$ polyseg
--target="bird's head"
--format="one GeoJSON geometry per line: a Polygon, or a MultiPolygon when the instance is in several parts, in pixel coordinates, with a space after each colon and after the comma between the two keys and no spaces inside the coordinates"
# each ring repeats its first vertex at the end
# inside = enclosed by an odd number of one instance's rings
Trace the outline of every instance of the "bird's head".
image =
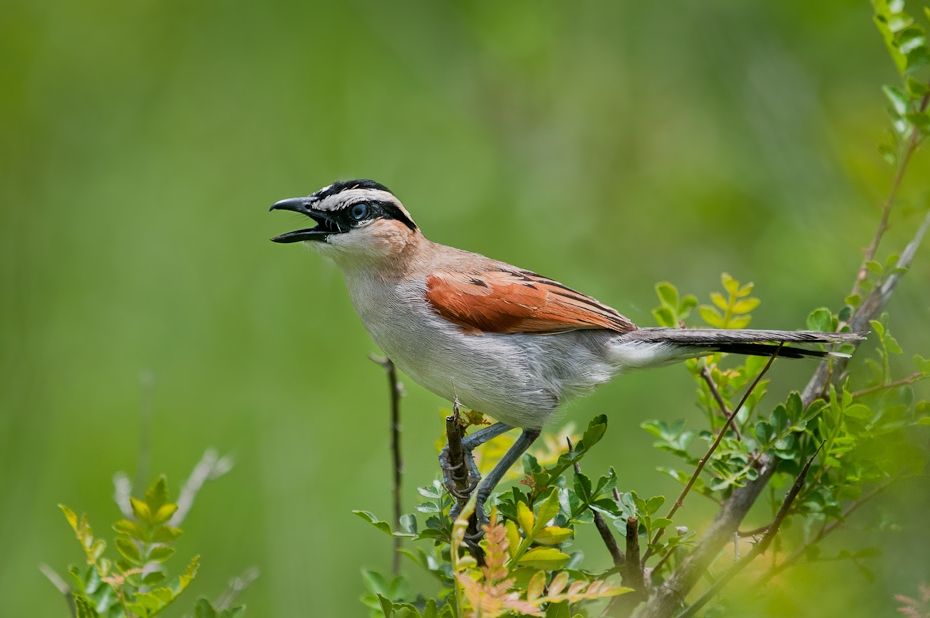
{"type": "Polygon", "coordinates": [[[277,236],[272,241],[282,243],[303,242],[345,267],[350,267],[354,264],[374,263],[395,258],[416,242],[420,236],[416,225],[402,204],[385,186],[370,180],[359,179],[345,182],[336,182],[306,197],[285,199],[274,204],[270,210],[286,210],[297,212],[313,219],[317,223],[315,227],[297,230],[277,236]]]}

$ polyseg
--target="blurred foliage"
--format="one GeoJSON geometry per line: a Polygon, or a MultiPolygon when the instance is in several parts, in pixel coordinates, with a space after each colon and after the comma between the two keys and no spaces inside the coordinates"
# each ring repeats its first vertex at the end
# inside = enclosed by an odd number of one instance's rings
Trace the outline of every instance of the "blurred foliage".
{"type": "MultiPolygon", "coordinates": [[[[754,312],[754,327],[800,328],[811,306],[838,314],[849,283],[895,171],[881,160],[904,145],[897,129],[879,136],[886,99],[874,85],[887,82],[912,99],[923,68],[904,76],[886,58],[867,3],[838,0],[751,3],[687,0],[677,3],[435,2],[153,2],[4,0],[0,39],[0,366],[0,594],[9,615],[62,615],[62,603],[30,563],[66,564],[83,555],[59,520],[53,504],[118,517],[101,477],[135,459],[140,369],[156,374],[151,459],[172,478],[181,478],[206,442],[237,451],[237,481],[216,487],[186,522],[175,559],[187,564],[195,550],[219,564],[261,564],[268,574],[247,590],[250,613],[297,616],[312,597],[319,615],[353,615],[360,592],[359,564],[384,570],[391,556],[346,513],[362,504],[378,512],[389,509],[384,378],[364,360],[372,345],[355,317],[339,276],[320,260],[267,243],[284,225],[265,216],[269,204],[342,178],[373,177],[397,191],[429,238],[523,265],[595,296],[642,324],[648,322],[652,282],[670,280],[689,290],[710,290],[721,270],[757,284],[769,300],[754,312]]],[[[762,612],[773,615],[874,616],[930,578],[927,483],[903,482],[886,490],[888,506],[869,509],[846,532],[868,548],[882,529],[885,557],[871,560],[875,584],[851,578],[844,563],[789,570],[762,612]]],[[[593,471],[616,465],[622,487],[650,496],[680,490],[675,479],[655,480],[654,466],[670,467],[673,455],[654,451],[636,426],[650,416],[674,426],[692,385],[683,371],[670,369],[620,379],[566,412],[575,420],[609,411],[613,428],[585,461],[593,471]]],[[[406,504],[435,472],[433,412],[445,403],[410,382],[405,405],[406,504]]],[[[929,259],[923,251],[894,301],[889,326],[907,350],[928,350],[929,259]]],[[[928,203],[929,159],[920,152],[901,186],[887,234],[889,246],[899,248],[928,203]]],[[[203,568],[186,593],[195,598],[225,586],[226,572],[203,568]]],[[[772,397],[787,401],[786,380],[810,367],[800,362],[773,367],[772,397]]],[[[714,503],[702,498],[679,513],[686,525],[697,530],[713,515],[714,503]]],[[[588,526],[573,541],[597,562],[601,545],[588,526]]],[[[891,353],[891,376],[903,376],[911,360],[891,353]]],[[[763,525],[771,515],[762,508],[747,525],[763,525]]],[[[915,384],[915,400],[927,399],[924,382],[915,384]]],[[[704,407],[682,427],[704,422],[704,407]]]]}
{"type": "MultiPolygon", "coordinates": [[[[73,585],[67,595],[69,604],[73,603],[72,614],[78,618],[149,618],[159,614],[175,601],[195,577],[199,567],[199,556],[193,556],[185,572],[172,581],[164,564],[177,551],[173,545],[183,533],[181,529],[170,525],[169,521],[178,510],[178,504],[169,502],[166,478],[162,475],[146,492],[143,500],[130,497],[131,513],[111,526],[118,534],[114,543],[122,557],[114,561],[104,556],[107,545],[103,539],[95,538],[85,513],[79,518],[68,506],[59,505],[85,551],[88,567],[83,572],[77,566],[69,569],[73,585]]],[[[195,607],[194,618],[234,618],[244,614],[244,606],[223,608],[218,612],[207,599],[201,598],[195,607]]]]}

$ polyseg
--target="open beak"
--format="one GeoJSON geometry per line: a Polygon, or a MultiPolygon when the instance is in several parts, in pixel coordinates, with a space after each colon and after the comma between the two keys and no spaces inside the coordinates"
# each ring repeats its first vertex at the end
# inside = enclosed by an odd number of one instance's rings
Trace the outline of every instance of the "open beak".
{"type": "Polygon", "coordinates": [[[297,230],[276,236],[270,240],[274,242],[283,243],[290,243],[304,241],[321,241],[330,235],[341,231],[338,226],[325,212],[311,208],[309,197],[283,199],[275,203],[270,210],[286,210],[301,213],[311,218],[317,223],[316,227],[297,230]]]}

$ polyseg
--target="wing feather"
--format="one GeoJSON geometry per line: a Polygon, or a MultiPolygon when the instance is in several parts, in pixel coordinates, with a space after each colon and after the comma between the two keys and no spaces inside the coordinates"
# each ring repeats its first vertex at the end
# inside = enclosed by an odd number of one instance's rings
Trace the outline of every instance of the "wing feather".
{"type": "Polygon", "coordinates": [[[470,334],[493,333],[551,333],[582,329],[606,329],[624,333],[638,329],[631,321],[610,307],[552,280],[529,271],[495,268],[476,273],[456,272],[436,272],[427,277],[426,300],[442,317],[458,325],[470,334]]]}

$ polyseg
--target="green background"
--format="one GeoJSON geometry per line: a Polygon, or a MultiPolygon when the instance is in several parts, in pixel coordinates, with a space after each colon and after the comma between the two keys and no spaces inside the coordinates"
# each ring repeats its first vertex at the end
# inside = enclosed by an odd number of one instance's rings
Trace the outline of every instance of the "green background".
{"type": "MultiPolygon", "coordinates": [[[[655,281],[668,280],[705,301],[724,270],[755,287],[763,302],[752,325],[797,330],[815,306],[839,309],[875,227],[893,172],[875,150],[887,126],[880,85],[898,79],[864,1],[538,2],[243,2],[2,0],[0,49],[0,615],[65,616],[65,604],[36,566],[45,561],[60,571],[83,558],[56,502],[87,512],[99,532],[118,517],[109,480],[117,469],[135,473],[143,371],[154,373],[151,471],[166,473],[175,491],[208,445],[235,454],[236,468],[202,492],[185,527],[173,568],[200,552],[202,567],[191,589],[168,615],[188,614],[197,595],[218,596],[229,578],[255,563],[263,575],[240,597],[253,616],[363,616],[361,567],[389,569],[391,540],[350,513],[359,508],[390,516],[386,378],[366,356],[375,349],[353,313],[338,269],[299,246],[274,245],[267,238],[303,225],[296,215],[267,214],[273,201],[309,193],[339,178],[371,177],[394,189],[430,239],[483,253],[543,273],[609,303],[641,325],[651,324],[655,281]]],[[[930,581],[926,479],[900,485],[831,539],[834,548],[882,544],[887,556],[869,562],[878,577],[871,585],[847,562],[798,568],[771,584],[771,615],[895,616],[892,594],[916,595],[917,583],[930,581]],[[883,512],[902,529],[874,532],[883,512]]],[[[582,427],[598,412],[610,415],[608,435],[583,465],[591,475],[616,466],[621,489],[670,496],[680,487],[654,468],[674,464],[638,425],[645,417],[701,423],[686,370],[675,367],[623,377],[569,408],[567,418],[582,427]]],[[[449,405],[407,380],[403,404],[406,510],[437,471],[434,444],[442,429],[439,408],[449,405]]],[[[930,247],[925,247],[891,305],[893,330],[907,352],[930,356],[930,247]]],[[[880,256],[902,248],[927,202],[930,157],[917,153],[880,256]]],[[[778,363],[769,402],[802,385],[813,363],[778,363]]],[[[683,522],[699,529],[714,513],[696,497],[682,511],[683,522]]],[[[578,541],[594,567],[608,564],[599,540],[586,530],[578,541]]],[[[746,525],[766,524],[769,508],[761,503],[746,525]]],[[[425,577],[412,573],[415,585],[432,590],[425,577]]],[[[735,580],[730,596],[753,580],[735,580]]]]}

